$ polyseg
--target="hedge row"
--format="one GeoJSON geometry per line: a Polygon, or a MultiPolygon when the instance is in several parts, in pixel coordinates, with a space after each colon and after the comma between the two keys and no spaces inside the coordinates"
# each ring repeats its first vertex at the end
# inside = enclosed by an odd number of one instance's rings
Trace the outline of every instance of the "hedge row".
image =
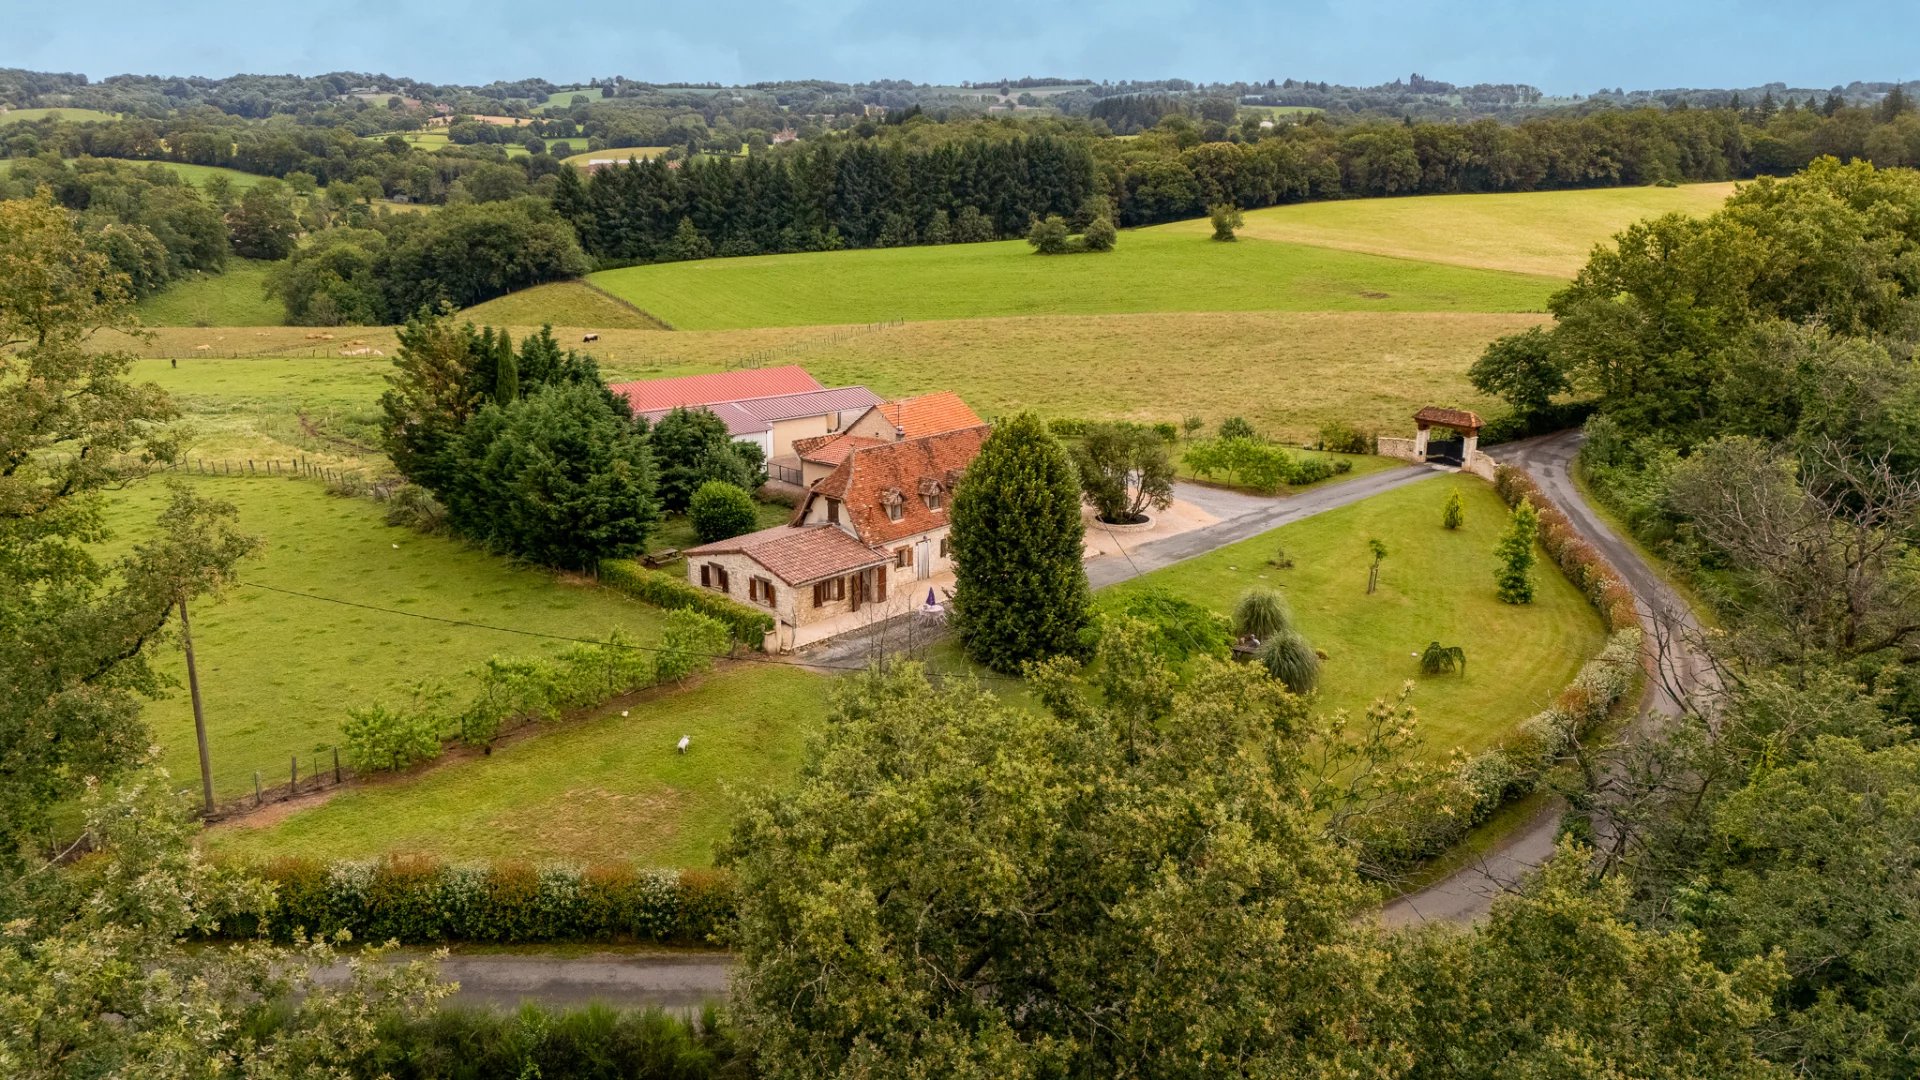
{"type": "Polygon", "coordinates": [[[1503,743],[1463,761],[1445,781],[1430,787],[1398,813],[1377,819],[1361,839],[1363,858],[1371,871],[1390,876],[1452,847],[1506,803],[1535,792],[1575,739],[1606,718],[1636,682],[1643,638],[1631,589],[1591,544],[1587,543],[1525,471],[1501,464],[1495,471],[1495,490],[1510,507],[1528,499],[1539,513],[1541,546],[1598,611],[1611,634],[1603,650],[1586,664],[1552,706],[1526,720],[1503,743]]]}
{"type": "Polygon", "coordinates": [[[516,1077],[541,1077],[579,1080],[684,1080],[747,1075],[744,1056],[717,1009],[709,1007],[697,1021],[658,1009],[618,1010],[599,1005],[575,1010],[552,1010],[529,1004],[512,1013],[447,1006],[418,1019],[382,1018],[377,1029],[378,1046],[348,1070],[356,1080],[493,1080],[516,1077]]]}
{"type": "Polygon", "coordinates": [[[1575,584],[1599,612],[1608,629],[1615,632],[1639,626],[1633,591],[1595,548],[1581,537],[1566,516],[1548,499],[1527,472],[1507,465],[1496,466],[1494,484],[1496,491],[1509,506],[1517,505],[1523,498],[1531,502],[1538,513],[1541,545],[1569,580],[1575,584]]]}
{"type": "Polygon", "coordinates": [[[221,928],[229,936],[266,935],[279,940],[290,940],[297,931],[328,934],[345,929],[358,941],[425,944],[455,941],[497,943],[577,941],[712,944],[734,918],[732,877],[718,870],[644,870],[625,863],[539,865],[505,860],[479,864],[451,864],[425,856],[400,856],[371,860],[324,861],[291,856],[249,866],[250,873],[277,885],[277,904],[269,914],[232,914],[221,928]]]}
{"type": "Polygon", "coordinates": [[[722,622],[736,641],[757,649],[763,647],[764,637],[774,629],[773,617],[694,586],[672,575],[647,569],[632,560],[614,559],[600,562],[599,577],[601,583],[651,604],[668,609],[688,609],[698,611],[722,622]]]}

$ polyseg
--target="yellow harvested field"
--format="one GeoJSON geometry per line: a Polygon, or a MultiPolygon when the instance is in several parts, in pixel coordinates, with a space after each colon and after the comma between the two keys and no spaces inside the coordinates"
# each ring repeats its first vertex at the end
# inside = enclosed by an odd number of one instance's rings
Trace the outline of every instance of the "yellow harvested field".
{"type": "MultiPolygon", "coordinates": [[[[1571,278],[1582,268],[1594,246],[1607,240],[1634,221],[1671,212],[1705,215],[1718,208],[1735,188],[1731,182],[1661,187],[1638,187],[1545,192],[1376,198],[1297,204],[1247,212],[1241,236],[1478,268],[1571,278]]],[[[1201,220],[1162,227],[1204,234],[1212,227],[1201,220]]]]}
{"type": "MultiPolygon", "coordinates": [[[[563,342],[592,353],[610,379],[644,378],[722,369],[733,364],[800,364],[829,385],[860,383],[887,397],[952,388],[987,417],[1031,408],[1053,416],[1174,421],[1197,414],[1212,424],[1235,412],[1276,436],[1306,440],[1335,418],[1388,433],[1407,427],[1412,412],[1429,403],[1489,410],[1494,403],[1472,390],[1465,372],[1490,340],[1543,322],[1543,315],[1410,312],[1254,312],[1250,313],[1166,313],[927,321],[918,323],[667,332],[635,329],[555,327],[563,342]],[[601,335],[590,347],[578,340],[590,328],[601,335]]],[[[154,357],[181,357],[180,365],[144,364],[141,369],[180,394],[217,390],[200,383],[245,377],[251,392],[275,396],[274,383],[321,377],[311,365],[259,370],[245,357],[326,360],[328,398],[371,411],[395,345],[391,328],[348,328],[319,332],[304,327],[159,328],[146,343],[104,342],[154,357]]]]}

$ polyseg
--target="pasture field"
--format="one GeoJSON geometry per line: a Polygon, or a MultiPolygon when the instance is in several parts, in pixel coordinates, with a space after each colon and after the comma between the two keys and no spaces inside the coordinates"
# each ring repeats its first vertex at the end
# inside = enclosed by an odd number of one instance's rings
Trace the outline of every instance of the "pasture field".
{"type": "Polygon", "coordinates": [[[52,118],[75,122],[105,121],[117,119],[116,114],[91,109],[59,107],[49,108],[29,108],[0,111],[0,126],[52,118]]]}
{"type": "Polygon", "coordinates": [[[564,281],[535,286],[464,309],[461,316],[480,325],[527,327],[550,325],[573,328],[654,329],[658,326],[630,305],[583,281],[564,281]]]}
{"type": "Polygon", "coordinates": [[[1113,253],[1041,257],[1022,240],[973,244],[744,257],[628,267],[590,275],[592,282],[680,330],[915,320],[1150,312],[1339,311],[1539,311],[1560,282],[1546,277],[1441,265],[1260,239],[1221,245],[1185,224],[1124,231],[1113,253]]]}
{"type": "Polygon", "coordinates": [[[584,96],[591,101],[604,100],[604,90],[599,87],[588,87],[559,91],[549,95],[545,103],[547,108],[558,108],[564,111],[570,105],[572,97],[576,95],[584,96]]]}
{"type": "Polygon", "coordinates": [[[198,274],[174,283],[135,306],[142,324],[193,328],[278,326],[285,321],[285,310],[280,300],[268,295],[264,288],[273,263],[230,256],[226,270],[219,274],[198,274]]]}
{"type": "MultiPolygon", "coordinates": [[[[562,159],[562,163],[583,169],[587,167],[590,160],[597,159],[611,159],[623,164],[631,159],[648,160],[667,152],[671,148],[658,146],[646,146],[642,147],[621,147],[578,153],[562,159]]],[[[555,141],[570,141],[578,143],[580,139],[555,141]]]]}
{"type": "MultiPolygon", "coordinates": [[[[1481,269],[1572,278],[1585,263],[1593,248],[1637,220],[1671,212],[1704,215],[1716,209],[1734,189],[1732,182],[1662,187],[1647,186],[1565,191],[1359,199],[1295,204],[1246,212],[1240,238],[1272,240],[1481,269]]],[[[1171,232],[1198,237],[1209,235],[1212,227],[1203,219],[1158,227],[1171,232]]]]}
{"type": "MultiPolygon", "coordinates": [[[[384,699],[398,705],[405,686],[424,678],[449,678],[492,655],[554,654],[567,644],[470,625],[454,625],[238,585],[220,602],[197,603],[191,615],[217,794],[229,798],[250,790],[255,769],[270,783],[287,771],[289,755],[301,754],[303,773],[315,748],[335,745],[346,708],[384,699]]],[[[653,640],[665,617],[659,610],[610,590],[546,570],[522,567],[454,540],[385,524],[382,508],[368,500],[328,496],[316,480],[189,477],[182,481],[238,507],[240,528],[265,539],[264,549],[239,569],[243,581],[397,611],[567,637],[600,638],[619,628],[644,643],[653,640]]],[[[183,785],[198,775],[190,701],[184,689],[184,661],[177,647],[161,645],[156,657],[161,667],[181,680],[181,688],[146,707],[145,717],[164,750],[164,761],[183,785]]],[[[121,546],[135,541],[167,495],[164,484],[148,481],[113,496],[109,513],[121,546]]]]}
{"type": "Polygon", "coordinates": [[[739,792],[784,782],[797,767],[806,731],[825,715],[829,679],[789,665],[735,662],[680,689],[650,691],[593,717],[500,746],[489,757],[448,759],[423,773],[356,787],[264,827],[235,824],[212,829],[202,842],[216,853],[263,858],[291,854],[328,858],[428,852],[448,858],[631,859],[646,866],[706,866],[728,827],[739,792]],[[677,754],[674,745],[682,734],[693,736],[689,754],[677,754]]]}
{"type": "Polygon", "coordinates": [[[1325,110],[1319,107],[1303,106],[1285,106],[1242,104],[1237,107],[1242,111],[1258,113],[1269,118],[1290,117],[1323,113],[1325,110]]]}
{"type": "Polygon", "coordinates": [[[175,173],[185,182],[196,187],[204,187],[207,180],[215,175],[227,178],[235,193],[243,192],[264,182],[270,178],[229,168],[165,161],[154,162],[125,159],[114,159],[133,166],[157,165],[175,173]]]}
{"type": "Polygon", "coordinates": [[[1317,705],[1326,712],[1344,708],[1357,717],[1376,698],[1393,696],[1411,679],[1428,752],[1442,758],[1455,747],[1470,752],[1486,747],[1553,700],[1606,637],[1597,613],[1542,553],[1536,600],[1530,605],[1503,605],[1494,594],[1494,546],[1508,519],[1508,510],[1484,481],[1459,473],[1411,484],[1114,586],[1114,592],[1159,587],[1227,614],[1244,591],[1259,584],[1280,589],[1291,602],[1298,628],[1313,645],[1327,653],[1317,705]],[[1465,649],[1466,675],[1420,676],[1415,655],[1432,640],[1465,649]],[[1369,536],[1381,539],[1388,549],[1376,594],[1366,595],[1369,536]],[[1442,506],[1449,491],[1459,491],[1466,505],[1466,524],[1454,532],[1441,527],[1442,506]],[[1283,571],[1268,564],[1281,547],[1296,565],[1283,571]]]}
{"type": "MultiPolygon", "coordinates": [[[[1429,313],[1260,312],[1228,314],[1185,313],[939,321],[870,327],[832,326],[693,332],[555,326],[563,344],[590,352],[613,381],[716,371],[744,357],[766,364],[799,363],[829,385],[862,384],[889,398],[952,388],[985,417],[1033,409],[1047,415],[1158,422],[1199,415],[1211,426],[1236,413],[1278,439],[1311,442],[1323,424],[1336,419],[1389,434],[1410,428],[1410,416],[1426,403],[1487,410],[1497,405],[1466,382],[1466,370],[1491,339],[1539,324],[1538,315],[1429,313]],[[602,334],[591,346],[578,342],[585,329],[602,334]]],[[[225,442],[211,456],[258,444],[260,456],[287,456],[289,446],[320,453],[291,416],[298,407],[326,426],[373,410],[396,346],[391,328],[334,328],[332,340],[318,341],[309,327],[157,328],[149,341],[102,333],[96,343],[154,358],[135,370],[214,418],[225,442]],[[353,344],[383,351],[387,357],[340,357],[353,344]]],[[[538,327],[514,326],[516,336],[538,327]]]]}

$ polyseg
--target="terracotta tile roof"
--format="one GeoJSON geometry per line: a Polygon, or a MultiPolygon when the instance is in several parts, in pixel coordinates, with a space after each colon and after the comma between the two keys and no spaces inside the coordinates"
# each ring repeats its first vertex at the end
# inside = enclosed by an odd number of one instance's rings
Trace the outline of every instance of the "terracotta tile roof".
{"type": "MultiPolygon", "coordinates": [[[[703,409],[713,413],[722,420],[731,436],[758,434],[771,430],[771,425],[732,402],[720,402],[711,404],[687,407],[696,410],[703,409]]],[[[637,411],[636,415],[653,424],[670,413],[672,409],[637,411]]]]}
{"type": "Polygon", "coordinates": [[[817,464],[834,466],[843,461],[849,453],[856,449],[889,444],[889,440],[844,434],[837,434],[793,441],[793,449],[801,460],[817,464]]]}
{"type": "Polygon", "coordinates": [[[885,403],[876,406],[882,417],[896,429],[903,432],[902,438],[912,439],[940,433],[981,426],[984,422],[954,391],[944,391],[885,403]]]}
{"type": "Polygon", "coordinates": [[[1475,412],[1442,407],[1428,406],[1415,413],[1416,423],[1466,429],[1476,432],[1484,425],[1475,412]]]}
{"type": "Polygon", "coordinates": [[[841,498],[843,513],[862,541],[875,547],[947,524],[952,484],[980,451],[990,429],[983,425],[955,431],[851,450],[833,472],[818,482],[796,510],[794,521],[803,520],[808,506],[821,497],[841,498]],[[945,496],[940,509],[929,509],[921,495],[932,484],[945,496]],[[884,503],[897,497],[903,511],[900,521],[889,520],[884,503]]]}
{"type": "Polygon", "coordinates": [[[879,396],[861,385],[758,398],[742,398],[732,403],[760,420],[769,421],[821,415],[830,412],[863,410],[880,402],[879,396]]]}
{"type": "Polygon", "coordinates": [[[782,525],[685,550],[686,557],[725,554],[744,554],[791,586],[801,586],[823,579],[887,563],[891,557],[875,551],[833,525],[800,526],[782,525]]]}
{"type": "Polygon", "coordinates": [[[625,396],[636,413],[668,410],[677,406],[712,405],[716,403],[824,390],[823,385],[797,365],[625,382],[609,386],[612,392],[625,396]]]}

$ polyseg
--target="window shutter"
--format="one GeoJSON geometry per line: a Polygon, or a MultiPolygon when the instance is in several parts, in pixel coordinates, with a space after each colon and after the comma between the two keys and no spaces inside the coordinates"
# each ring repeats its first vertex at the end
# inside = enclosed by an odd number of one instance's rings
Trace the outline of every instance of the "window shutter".
{"type": "Polygon", "coordinates": [[[873,598],[875,602],[883,602],[887,595],[887,570],[885,566],[874,568],[876,583],[875,595],[873,598]]]}
{"type": "Polygon", "coordinates": [[[771,580],[763,582],[764,601],[769,608],[776,606],[776,601],[777,597],[776,588],[771,580]]]}
{"type": "Polygon", "coordinates": [[[813,591],[813,600],[812,607],[819,608],[823,606],[825,601],[825,582],[814,584],[813,591]]]}
{"type": "Polygon", "coordinates": [[[701,564],[700,569],[700,582],[703,587],[711,587],[712,583],[712,564],[701,564]]]}

